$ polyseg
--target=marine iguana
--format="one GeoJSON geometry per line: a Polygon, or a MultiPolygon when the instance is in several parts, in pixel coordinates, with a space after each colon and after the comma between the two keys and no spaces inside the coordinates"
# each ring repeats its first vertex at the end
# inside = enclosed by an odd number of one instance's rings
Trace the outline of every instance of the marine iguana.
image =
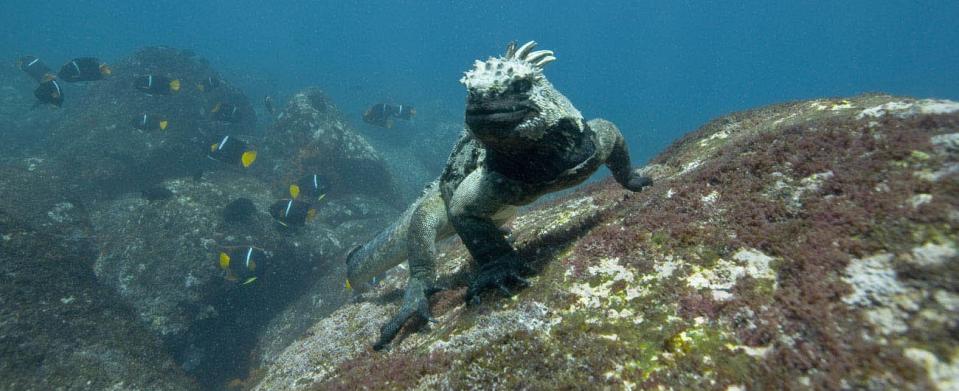
{"type": "Polygon", "coordinates": [[[583,182],[604,164],[610,169],[616,181],[630,191],[639,191],[653,181],[632,168],[627,147],[620,131],[609,121],[598,119],[587,122],[567,98],[555,89],[543,74],[543,67],[556,59],[550,50],[534,50],[536,43],[531,41],[521,46],[511,43],[504,56],[479,61],[459,80],[468,90],[465,115],[465,131],[455,145],[439,180],[429,185],[422,196],[410,206],[400,218],[367,243],[354,249],[347,256],[348,284],[361,291],[367,281],[408,259],[410,275],[400,312],[383,326],[374,349],[379,350],[389,344],[406,322],[415,314],[432,321],[427,296],[436,291],[434,264],[436,256],[435,243],[457,233],[476,263],[476,272],[469,285],[466,296],[468,302],[478,301],[480,292],[493,287],[510,296],[510,286],[527,286],[528,282],[519,274],[528,269],[499,227],[515,214],[517,207],[531,203],[542,195],[571,187],[583,182]]]}

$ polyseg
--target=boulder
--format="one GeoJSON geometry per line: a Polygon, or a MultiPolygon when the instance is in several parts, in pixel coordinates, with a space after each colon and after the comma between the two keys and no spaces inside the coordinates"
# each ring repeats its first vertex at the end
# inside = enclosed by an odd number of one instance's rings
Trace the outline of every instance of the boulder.
{"type": "Polygon", "coordinates": [[[393,180],[385,162],[364,137],[357,133],[327,96],[319,88],[308,88],[293,95],[268,132],[270,136],[263,141],[263,149],[269,160],[258,168],[257,172],[273,180],[279,179],[281,188],[305,175],[314,173],[324,175],[330,182],[331,189],[330,196],[335,198],[343,195],[358,194],[376,197],[392,203],[396,201],[393,180]]]}
{"type": "Polygon", "coordinates": [[[171,179],[160,184],[171,193],[168,199],[149,200],[137,193],[99,204],[90,213],[98,240],[99,252],[94,268],[97,278],[129,302],[146,325],[172,347],[182,365],[191,372],[200,373],[236,366],[242,368],[259,329],[277,312],[297,297],[316,279],[328,272],[328,263],[344,250],[335,232],[319,224],[294,231],[278,230],[267,209],[275,200],[268,186],[237,170],[209,173],[200,179],[171,179]],[[218,253],[227,246],[257,246],[269,252],[269,260],[257,264],[259,279],[247,285],[226,280],[226,273],[218,267],[218,253]],[[223,211],[227,204],[241,197],[251,200],[257,210],[250,218],[236,222],[225,222],[223,211]]]}
{"type": "Polygon", "coordinates": [[[353,389],[362,388],[464,389],[651,388],[682,389],[955,389],[959,363],[959,344],[956,339],[959,268],[959,102],[867,95],[844,99],[822,99],[776,105],[724,116],[679,140],[643,169],[656,183],[640,193],[629,193],[609,179],[532,209],[510,223],[515,244],[534,269],[530,287],[505,300],[495,292],[484,295],[480,305],[464,306],[465,285],[472,269],[467,252],[455,241],[440,245],[439,284],[450,288],[430,298],[435,323],[407,325],[387,352],[371,352],[380,326],[398,310],[406,275],[400,267],[359,301],[344,306],[316,323],[265,368],[255,390],[353,389]]]}

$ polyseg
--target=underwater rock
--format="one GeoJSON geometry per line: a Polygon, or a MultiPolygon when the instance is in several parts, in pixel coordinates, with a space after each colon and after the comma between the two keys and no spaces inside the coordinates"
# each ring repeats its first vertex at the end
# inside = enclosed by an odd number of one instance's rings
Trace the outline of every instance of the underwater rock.
{"type": "Polygon", "coordinates": [[[99,284],[89,269],[96,256],[93,244],[79,245],[45,233],[7,213],[5,208],[0,208],[0,273],[4,277],[0,289],[0,348],[3,358],[0,362],[0,390],[104,390],[109,389],[190,390],[199,389],[174,363],[157,338],[139,322],[134,312],[110,289],[99,284]]]}
{"type": "Polygon", "coordinates": [[[396,312],[406,280],[403,268],[392,270],[379,286],[319,321],[267,365],[256,390],[284,390],[379,387],[435,389],[488,388],[591,388],[776,389],[787,388],[954,389],[959,346],[956,340],[959,266],[959,157],[949,143],[959,131],[959,105],[947,101],[919,100],[883,95],[866,95],[843,99],[822,99],[769,106],[718,118],[677,141],[643,169],[656,183],[640,193],[629,193],[610,179],[541,205],[519,216],[510,226],[515,246],[536,272],[531,277],[532,285],[509,300],[490,293],[475,307],[462,304],[470,265],[468,253],[455,241],[439,244],[438,286],[449,287],[429,300],[436,322],[426,327],[406,326],[388,352],[373,353],[368,349],[378,336],[378,326],[396,312]]]}
{"type": "Polygon", "coordinates": [[[78,196],[86,199],[112,197],[151,186],[167,178],[190,175],[199,167],[211,164],[205,156],[212,141],[223,134],[253,134],[256,118],[249,101],[237,88],[225,83],[214,89],[201,92],[196,86],[206,78],[217,74],[207,63],[177,49],[162,47],[148,47],[112,64],[112,77],[95,82],[70,84],[67,92],[68,100],[63,106],[61,119],[37,135],[47,145],[56,145],[45,153],[71,175],[68,179],[82,185],[78,196]],[[151,74],[166,76],[180,81],[180,91],[172,95],[151,95],[134,89],[134,80],[137,76],[151,74]],[[220,102],[230,102],[237,105],[242,113],[238,122],[230,124],[211,120],[210,109],[220,102]],[[145,113],[169,120],[165,130],[141,131],[133,127],[132,120],[145,113]]]}
{"type": "Polygon", "coordinates": [[[154,186],[141,191],[141,196],[145,199],[149,201],[157,201],[168,200],[174,196],[173,192],[165,187],[159,186],[154,186]]]}
{"type": "Polygon", "coordinates": [[[392,203],[396,201],[394,183],[385,163],[378,153],[348,122],[324,93],[319,88],[308,88],[294,95],[268,131],[271,136],[263,141],[264,152],[272,159],[269,164],[263,164],[255,171],[271,179],[281,178],[283,183],[292,183],[304,175],[311,173],[322,175],[328,179],[331,189],[331,196],[336,197],[342,194],[356,193],[377,197],[392,203]]]}
{"type": "Polygon", "coordinates": [[[174,197],[164,202],[150,202],[135,196],[99,203],[90,212],[100,252],[93,267],[97,279],[112,289],[133,307],[141,321],[164,340],[182,364],[199,378],[210,379],[222,374],[204,373],[232,367],[242,371],[258,333],[273,316],[306,292],[314,282],[327,274],[347,243],[340,233],[318,221],[297,232],[281,232],[275,228],[271,217],[263,211],[275,200],[267,185],[242,172],[224,171],[198,182],[188,178],[167,180],[161,184],[172,191],[174,197]],[[220,268],[219,252],[241,246],[254,246],[270,253],[266,261],[256,263],[256,280],[248,284],[227,279],[227,273],[220,268]],[[243,223],[223,222],[222,209],[239,195],[250,201],[256,211],[243,223]]]}
{"type": "Polygon", "coordinates": [[[57,237],[61,240],[81,245],[90,245],[89,241],[93,235],[85,203],[75,197],[77,186],[68,180],[69,173],[62,172],[56,164],[47,159],[32,157],[28,158],[18,158],[0,159],[0,209],[19,221],[44,234],[57,237]]]}

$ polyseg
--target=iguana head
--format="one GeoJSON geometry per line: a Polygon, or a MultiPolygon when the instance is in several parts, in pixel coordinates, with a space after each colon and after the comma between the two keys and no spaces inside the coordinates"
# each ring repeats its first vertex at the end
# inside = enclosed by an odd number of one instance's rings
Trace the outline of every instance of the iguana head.
{"type": "Polygon", "coordinates": [[[466,111],[466,123],[471,133],[488,148],[504,151],[518,151],[537,141],[562,119],[569,119],[583,127],[582,116],[566,97],[556,91],[543,74],[543,67],[556,59],[551,50],[534,50],[536,43],[531,41],[517,48],[514,42],[510,44],[505,55],[500,57],[491,57],[485,61],[476,61],[473,68],[465,73],[460,82],[466,86],[468,93],[466,111]]]}

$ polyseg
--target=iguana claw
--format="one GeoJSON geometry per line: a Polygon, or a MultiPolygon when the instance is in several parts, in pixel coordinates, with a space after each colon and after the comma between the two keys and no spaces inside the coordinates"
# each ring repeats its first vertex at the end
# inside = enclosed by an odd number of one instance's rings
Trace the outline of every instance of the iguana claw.
{"type": "Polygon", "coordinates": [[[439,289],[419,281],[411,280],[406,290],[400,311],[381,327],[379,340],[373,345],[373,349],[377,351],[381,350],[393,340],[405,324],[415,315],[419,315],[420,318],[430,323],[438,323],[432,316],[429,306],[428,296],[439,291],[439,289]]]}
{"type": "Polygon", "coordinates": [[[513,296],[513,292],[507,287],[510,285],[525,288],[530,285],[529,281],[519,275],[520,272],[529,272],[529,268],[520,260],[518,256],[512,254],[502,257],[495,261],[482,265],[474,280],[470,284],[465,298],[466,302],[475,304],[479,303],[479,296],[482,291],[491,288],[495,288],[501,292],[504,296],[509,297],[513,296]]]}

